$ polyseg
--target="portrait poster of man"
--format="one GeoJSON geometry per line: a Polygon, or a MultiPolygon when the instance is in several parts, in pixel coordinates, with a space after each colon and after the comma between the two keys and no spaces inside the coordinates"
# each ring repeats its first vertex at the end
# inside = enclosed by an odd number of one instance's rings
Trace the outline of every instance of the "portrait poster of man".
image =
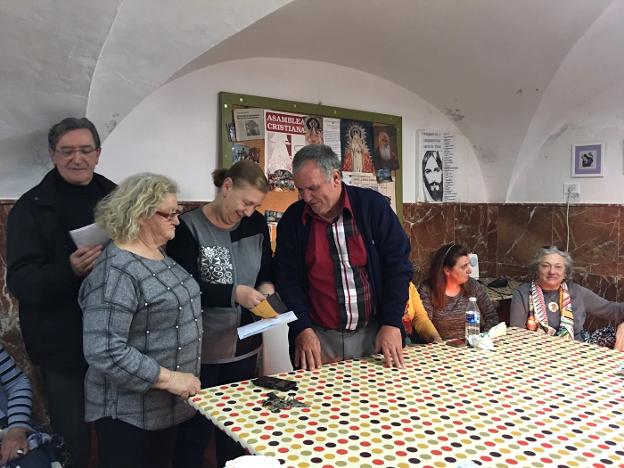
{"type": "Polygon", "coordinates": [[[421,163],[422,169],[423,185],[425,200],[429,202],[442,202],[444,193],[443,178],[443,163],[440,155],[440,151],[429,150],[424,152],[421,163]]]}
{"type": "Polygon", "coordinates": [[[395,170],[400,168],[397,150],[397,143],[396,128],[393,126],[379,125],[375,125],[373,129],[374,133],[374,141],[375,143],[373,155],[375,170],[385,169],[395,170]]]}
{"type": "Polygon", "coordinates": [[[306,144],[324,144],[323,131],[323,118],[316,116],[309,116],[305,118],[305,140],[306,144]]]}
{"type": "Polygon", "coordinates": [[[357,172],[374,173],[375,171],[372,157],[373,139],[373,127],[371,122],[347,120],[341,120],[340,128],[341,136],[341,145],[343,149],[342,160],[342,170],[348,172],[357,172]]]}

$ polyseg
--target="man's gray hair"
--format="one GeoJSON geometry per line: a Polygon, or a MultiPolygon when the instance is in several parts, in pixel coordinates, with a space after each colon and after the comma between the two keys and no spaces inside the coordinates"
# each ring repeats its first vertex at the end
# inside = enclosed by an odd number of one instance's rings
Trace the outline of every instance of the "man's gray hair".
{"type": "Polygon", "coordinates": [[[564,260],[565,266],[565,274],[568,279],[571,277],[572,273],[573,260],[569,253],[561,250],[555,246],[546,246],[539,249],[529,266],[529,270],[533,278],[537,278],[537,274],[539,265],[543,259],[546,255],[557,254],[561,256],[564,260]]]}
{"type": "Polygon", "coordinates": [[[305,162],[310,161],[317,163],[319,167],[325,175],[325,179],[329,180],[332,176],[334,170],[341,171],[341,164],[340,160],[332,148],[326,145],[318,144],[311,144],[305,146],[298,151],[295,155],[292,162],[293,170],[293,174],[297,173],[301,168],[305,162]]]}

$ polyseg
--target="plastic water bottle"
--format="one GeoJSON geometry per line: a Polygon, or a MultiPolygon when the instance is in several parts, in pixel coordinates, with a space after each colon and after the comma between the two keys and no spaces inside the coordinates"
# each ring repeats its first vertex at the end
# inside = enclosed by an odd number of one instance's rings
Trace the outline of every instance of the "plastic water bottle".
{"type": "Polygon", "coordinates": [[[476,297],[470,297],[468,305],[465,316],[465,331],[466,345],[470,346],[469,337],[475,335],[480,335],[480,313],[479,308],[477,304],[476,297]]]}

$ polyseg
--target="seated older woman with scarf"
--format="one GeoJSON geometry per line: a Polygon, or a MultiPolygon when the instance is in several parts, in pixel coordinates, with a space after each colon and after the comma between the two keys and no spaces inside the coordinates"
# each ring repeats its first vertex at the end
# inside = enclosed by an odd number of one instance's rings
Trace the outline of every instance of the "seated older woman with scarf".
{"type": "MultiPolygon", "coordinates": [[[[583,328],[588,314],[616,323],[624,322],[624,304],[605,300],[588,289],[570,281],[565,281],[570,277],[572,270],[572,260],[569,254],[560,250],[556,247],[541,248],[529,267],[535,279],[528,283],[522,284],[513,294],[510,313],[510,325],[535,331],[539,331],[569,339],[584,341],[583,328]]],[[[624,331],[624,323],[618,327],[618,336],[624,331]]]]}

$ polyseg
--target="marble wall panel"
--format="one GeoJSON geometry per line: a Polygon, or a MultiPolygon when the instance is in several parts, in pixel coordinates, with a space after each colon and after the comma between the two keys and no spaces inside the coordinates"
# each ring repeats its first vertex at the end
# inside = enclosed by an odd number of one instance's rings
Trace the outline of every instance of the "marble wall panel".
{"type": "Polygon", "coordinates": [[[552,245],[552,225],[553,207],[549,206],[527,205],[501,205],[498,210],[497,251],[497,264],[503,264],[523,266],[528,265],[539,247],[546,245],[552,245]]]}
{"type": "Polygon", "coordinates": [[[567,249],[573,259],[575,268],[595,275],[617,275],[617,269],[619,250],[620,224],[620,208],[616,206],[571,206],[566,220],[566,207],[554,207],[553,212],[553,244],[566,251],[569,224],[569,245],[567,249]]]}
{"type": "Polygon", "coordinates": [[[416,216],[416,212],[419,206],[423,204],[411,203],[403,203],[403,217],[404,221],[407,220],[411,220],[415,218],[416,216]]]}
{"type": "Polygon", "coordinates": [[[431,258],[431,254],[443,244],[454,240],[454,207],[446,204],[413,204],[408,210],[409,217],[404,215],[404,222],[409,229],[408,233],[411,244],[411,259],[414,266],[414,281],[419,282],[424,278],[431,258]]]}
{"type": "Polygon", "coordinates": [[[46,426],[49,422],[45,402],[44,394],[40,375],[37,368],[32,364],[25,350],[19,326],[18,309],[18,303],[9,292],[6,283],[6,227],[8,214],[13,205],[13,201],[0,201],[0,334],[2,343],[6,350],[15,360],[18,365],[30,379],[35,397],[33,404],[33,419],[46,426]]]}
{"type": "Polygon", "coordinates": [[[6,330],[10,328],[14,328],[17,324],[11,322],[17,315],[15,302],[8,292],[5,281],[6,273],[6,222],[8,214],[13,204],[0,202],[0,318],[1,330],[6,330]]]}
{"type": "MultiPolygon", "coordinates": [[[[624,263],[624,206],[618,206],[619,214],[618,235],[619,233],[618,240],[618,266],[623,265],[624,263]]],[[[624,274],[624,271],[619,270],[618,275],[624,274]]]]}
{"type": "Polygon", "coordinates": [[[469,251],[477,254],[480,262],[495,261],[489,258],[488,233],[489,220],[488,219],[488,209],[487,205],[475,204],[460,204],[455,207],[455,230],[454,234],[456,243],[464,245],[469,251]]]}
{"type": "Polygon", "coordinates": [[[615,276],[597,275],[586,272],[579,272],[575,271],[574,270],[572,280],[584,286],[604,298],[611,301],[617,300],[618,278],[615,276]]]}
{"type": "Polygon", "coordinates": [[[497,263],[496,277],[501,277],[510,278],[519,281],[524,282],[530,280],[530,275],[528,269],[526,265],[518,265],[502,263],[497,263]]]}
{"type": "Polygon", "coordinates": [[[480,278],[493,278],[497,277],[497,266],[495,262],[482,261],[479,258],[479,272],[480,278]]]}
{"type": "MultiPolygon", "coordinates": [[[[499,205],[487,205],[487,252],[486,259],[490,262],[498,263],[497,253],[498,237],[498,221],[499,205]]],[[[496,276],[496,271],[494,271],[492,276],[496,276]]]]}

